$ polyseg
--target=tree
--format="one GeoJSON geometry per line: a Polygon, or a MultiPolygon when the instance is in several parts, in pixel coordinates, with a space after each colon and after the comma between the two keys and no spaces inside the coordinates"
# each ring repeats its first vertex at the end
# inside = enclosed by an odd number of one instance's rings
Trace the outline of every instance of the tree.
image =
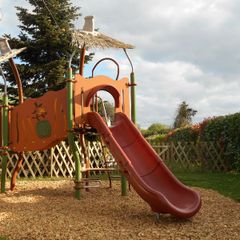
{"type": "Polygon", "coordinates": [[[152,135],[161,134],[163,134],[167,132],[168,131],[168,127],[166,125],[159,123],[153,123],[153,124],[149,126],[148,131],[151,132],[152,135]]]}
{"type": "Polygon", "coordinates": [[[152,136],[161,135],[165,134],[169,131],[169,127],[163,124],[159,123],[155,123],[151,124],[148,128],[149,129],[142,129],[141,131],[144,137],[147,137],[145,138],[152,136]]]}
{"type": "MultiPolygon", "coordinates": [[[[72,22],[79,17],[79,8],[72,5],[69,0],[27,0],[32,6],[32,10],[25,9],[21,7],[17,7],[17,15],[21,23],[19,27],[21,31],[17,38],[13,38],[8,36],[11,47],[16,48],[27,47],[27,49],[19,55],[20,60],[17,66],[21,76],[24,90],[24,95],[27,97],[38,97],[48,90],[57,90],[63,88],[65,85],[64,75],[68,66],[68,62],[70,55],[75,49],[71,44],[71,31],[74,26],[72,22]]],[[[5,66],[6,75],[11,84],[9,92],[16,95],[15,81],[9,79],[14,79],[9,67],[5,66]]],[[[73,64],[77,67],[78,60],[76,56],[73,60],[73,64]]]]}
{"type": "Polygon", "coordinates": [[[111,122],[114,120],[114,116],[115,108],[113,104],[111,102],[107,101],[102,101],[102,100],[98,102],[98,110],[99,114],[103,117],[107,117],[111,122]]]}
{"type": "Polygon", "coordinates": [[[192,118],[197,112],[198,111],[191,108],[189,108],[188,104],[184,101],[178,106],[176,116],[174,122],[173,127],[176,128],[184,127],[192,123],[192,118]]]}

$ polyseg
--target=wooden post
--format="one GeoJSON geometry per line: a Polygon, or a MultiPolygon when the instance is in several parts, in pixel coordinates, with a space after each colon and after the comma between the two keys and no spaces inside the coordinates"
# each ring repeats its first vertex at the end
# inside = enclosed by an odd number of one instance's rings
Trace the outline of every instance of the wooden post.
{"type": "Polygon", "coordinates": [[[53,175],[53,165],[52,167],[53,163],[53,150],[54,152],[53,146],[50,150],[50,176],[52,179],[53,175]]]}

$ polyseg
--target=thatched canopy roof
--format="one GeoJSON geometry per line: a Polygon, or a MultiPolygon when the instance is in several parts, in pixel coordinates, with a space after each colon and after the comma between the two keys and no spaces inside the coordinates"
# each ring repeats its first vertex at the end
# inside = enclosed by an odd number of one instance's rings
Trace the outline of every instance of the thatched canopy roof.
{"type": "Polygon", "coordinates": [[[104,48],[102,49],[109,48],[116,48],[129,49],[133,49],[134,47],[133,45],[127,44],[118,40],[112,38],[107,36],[104,34],[97,32],[92,32],[80,30],[74,30],[72,34],[72,44],[80,48],[81,48],[84,46],[87,48],[104,48]]]}
{"type": "Polygon", "coordinates": [[[3,54],[2,56],[0,53],[0,63],[3,62],[7,61],[9,59],[14,57],[18,54],[25,50],[27,48],[22,48],[20,49],[10,49],[12,50],[8,52],[3,54]]]}

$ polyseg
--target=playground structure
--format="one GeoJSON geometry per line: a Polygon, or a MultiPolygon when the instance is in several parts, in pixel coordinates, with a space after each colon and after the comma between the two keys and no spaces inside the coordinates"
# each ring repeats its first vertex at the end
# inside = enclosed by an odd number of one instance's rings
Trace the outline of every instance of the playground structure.
{"type": "MultiPolygon", "coordinates": [[[[82,31],[76,31],[73,35],[74,42],[81,50],[81,55],[79,72],[73,76],[71,65],[72,54],[69,63],[68,76],[66,80],[66,88],[58,91],[51,91],[38,98],[23,100],[23,91],[19,74],[12,58],[25,49],[15,50],[11,49],[6,39],[0,39],[1,56],[0,62],[8,60],[12,68],[19,89],[19,105],[9,107],[6,82],[3,98],[3,104],[1,114],[1,132],[2,140],[1,144],[2,164],[1,191],[5,193],[5,179],[7,162],[6,151],[14,151],[20,155],[11,182],[11,189],[14,189],[17,175],[23,160],[21,156],[22,152],[47,149],[67,138],[75,163],[75,197],[80,199],[83,182],[80,156],[77,150],[74,139],[79,138],[83,149],[85,149],[84,134],[97,130],[118,164],[123,175],[121,179],[122,187],[122,195],[126,195],[126,178],[136,191],[150,206],[155,213],[168,213],[183,218],[188,218],[197,213],[201,206],[201,200],[199,194],[180,183],[168,169],[163,162],[146,141],[135,126],[136,121],[135,110],[135,82],[133,68],[130,77],[130,83],[127,77],[120,80],[114,80],[106,76],[93,76],[87,79],[83,77],[85,50],[90,47],[113,47],[123,49],[128,57],[126,50],[134,47],[113,39],[94,31],[93,17],[85,17],[85,23],[82,31]],[[115,116],[112,126],[108,126],[102,117],[95,111],[97,107],[96,95],[101,89],[111,94],[114,100],[115,116]]],[[[118,65],[115,60],[109,59],[118,65]]],[[[88,167],[85,171],[91,171],[88,167]]]]}

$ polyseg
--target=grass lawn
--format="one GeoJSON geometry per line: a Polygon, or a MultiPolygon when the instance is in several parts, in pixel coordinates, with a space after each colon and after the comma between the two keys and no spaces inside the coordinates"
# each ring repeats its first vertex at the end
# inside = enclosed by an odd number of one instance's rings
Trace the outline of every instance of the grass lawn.
{"type": "MultiPolygon", "coordinates": [[[[236,201],[240,202],[240,173],[219,173],[205,172],[201,172],[198,170],[192,170],[188,172],[184,170],[178,168],[174,170],[172,170],[175,176],[182,182],[188,186],[194,186],[203,188],[212,189],[217,191],[221,194],[225,196],[227,196],[235,200],[236,201]]],[[[104,180],[108,180],[107,175],[101,175],[100,179],[104,180]]]]}
{"type": "Polygon", "coordinates": [[[181,181],[185,184],[189,186],[194,186],[204,188],[212,189],[217,191],[221,194],[229,197],[239,202],[240,202],[240,173],[221,173],[199,172],[192,172],[174,171],[175,176],[181,181]]]}

